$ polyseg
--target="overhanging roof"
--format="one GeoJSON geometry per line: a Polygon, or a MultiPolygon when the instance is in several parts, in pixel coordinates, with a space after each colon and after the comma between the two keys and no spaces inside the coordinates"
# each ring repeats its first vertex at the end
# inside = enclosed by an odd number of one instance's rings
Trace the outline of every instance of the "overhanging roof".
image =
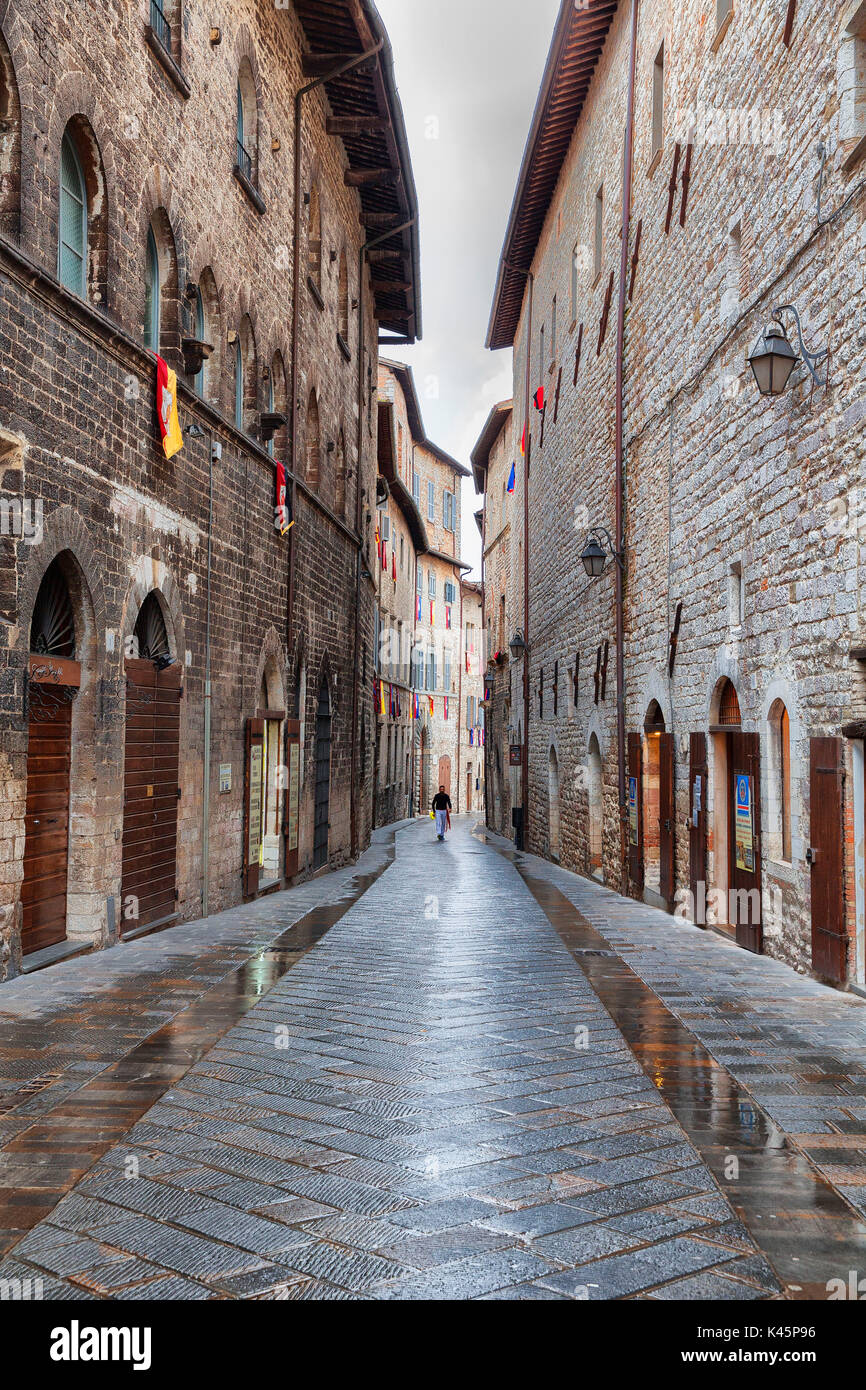
{"type": "Polygon", "coordinates": [[[580,7],[571,0],[562,0],[561,6],[524,153],[500,260],[486,346],[495,350],[513,345],[520,317],[526,283],[525,272],[530,270],[550,202],[619,0],[588,0],[580,7]]]}
{"type": "Polygon", "coordinates": [[[489,462],[489,454],[496,440],[504,427],[508,417],[512,413],[513,403],[510,398],[493,406],[470,456],[476,492],[483,493],[486,486],[485,477],[489,462]]]}
{"type": "Polygon", "coordinates": [[[375,309],[379,325],[412,342],[421,337],[420,258],[418,203],[401,102],[397,91],[392,51],[385,27],[372,0],[292,0],[310,47],[303,64],[309,78],[338,67],[348,57],[372,50],[381,42],[381,51],[367,64],[324,83],[332,115],[329,119],[330,132],[342,138],[352,176],[362,181],[357,186],[362,209],[361,221],[369,240],[384,236],[388,229],[412,221],[412,225],[377,243],[377,259],[370,265],[375,309]]]}
{"type": "Polygon", "coordinates": [[[398,361],[380,357],[380,363],[391,371],[398,379],[402,388],[406,402],[408,420],[413,441],[430,452],[442,462],[462,476],[469,476],[471,471],[426,437],[412,369],[409,365],[398,361]]]}

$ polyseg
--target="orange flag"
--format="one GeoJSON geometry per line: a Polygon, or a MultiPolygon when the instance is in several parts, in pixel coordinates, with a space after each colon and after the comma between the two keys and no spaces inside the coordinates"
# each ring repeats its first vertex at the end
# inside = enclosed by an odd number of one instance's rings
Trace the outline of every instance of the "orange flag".
{"type": "Polygon", "coordinates": [[[163,446],[166,458],[170,458],[183,447],[183,439],[179,423],[177,404],[177,382],[176,373],[168,368],[167,363],[157,355],[157,410],[163,446]]]}

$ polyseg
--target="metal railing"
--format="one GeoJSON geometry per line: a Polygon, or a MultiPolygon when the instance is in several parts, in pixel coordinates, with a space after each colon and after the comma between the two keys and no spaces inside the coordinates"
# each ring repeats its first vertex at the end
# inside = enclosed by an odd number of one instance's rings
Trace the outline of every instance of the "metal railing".
{"type": "Polygon", "coordinates": [[[150,9],[150,17],[151,27],[156,37],[163,47],[169,52],[171,51],[171,25],[167,20],[158,0],[151,0],[150,9]]]}

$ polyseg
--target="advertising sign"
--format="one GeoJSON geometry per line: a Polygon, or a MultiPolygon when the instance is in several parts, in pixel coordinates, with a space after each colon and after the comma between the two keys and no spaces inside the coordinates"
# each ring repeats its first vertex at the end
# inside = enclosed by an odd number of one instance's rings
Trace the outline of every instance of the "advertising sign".
{"type": "Polygon", "coordinates": [[[735,776],[735,862],[738,869],[752,873],[755,869],[752,788],[752,778],[745,774],[738,772],[735,776]]]}
{"type": "Polygon", "coordinates": [[[639,843],[638,822],[637,777],[629,776],[628,797],[629,843],[633,846],[637,847],[639,843]]]}

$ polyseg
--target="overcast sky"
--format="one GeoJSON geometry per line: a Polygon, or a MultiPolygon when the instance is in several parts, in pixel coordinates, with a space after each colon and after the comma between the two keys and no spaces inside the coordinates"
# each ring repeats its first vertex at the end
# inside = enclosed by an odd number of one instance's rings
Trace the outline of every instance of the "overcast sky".
{"type": "MultiPolygon", "coordinates": [[[[499,255],[526,138],[559,6],[556,0],[402,0],[376,0],[390,36],[420,203],[421,284],[423,339],[417,346],[390,354],[412,365],[428,436],[467,466],[469,453],[493,404],[511,395],[511,352],[487,352],[484,344],[499,255]]],[[[470,482],[463,483],[463,558],[480,567],[480,538],[472,515],[480,503],[470,482]]]]}

